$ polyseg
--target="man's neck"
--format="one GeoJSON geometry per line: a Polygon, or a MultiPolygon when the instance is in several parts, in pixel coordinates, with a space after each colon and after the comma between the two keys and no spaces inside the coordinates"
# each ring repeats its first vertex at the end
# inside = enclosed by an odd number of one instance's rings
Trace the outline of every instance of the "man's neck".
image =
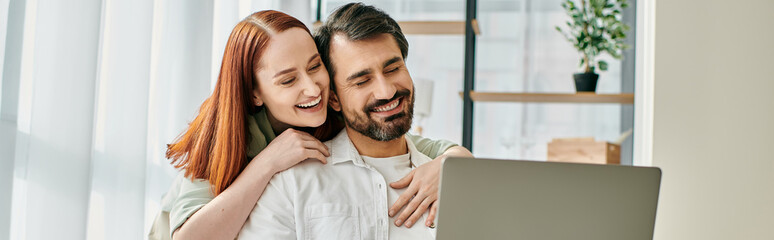
{"type": "Polygon", "coordinates": [[[362,134],[351,128],[345,128],[348,136],[360,155],[375,158],[383,158],[396,156],[408,153],[408,148],[405,136],[401,136],[395,139],[388,141],[383,141],[375,140],[362,134]]]}

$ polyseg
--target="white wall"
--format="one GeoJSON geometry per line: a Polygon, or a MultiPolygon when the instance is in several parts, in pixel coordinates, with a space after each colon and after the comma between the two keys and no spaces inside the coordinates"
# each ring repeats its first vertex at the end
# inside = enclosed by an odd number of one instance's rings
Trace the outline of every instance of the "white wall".
{"type": "Polygon", "coordinates": [[[663,179],[654,239],[774,239],[774,151],[774,80],[774,17],[774,1],[764,0],[730,1],[710,0],[660,0],[656,2],[655,31],[653,165],[663,168],[663,179]]]}

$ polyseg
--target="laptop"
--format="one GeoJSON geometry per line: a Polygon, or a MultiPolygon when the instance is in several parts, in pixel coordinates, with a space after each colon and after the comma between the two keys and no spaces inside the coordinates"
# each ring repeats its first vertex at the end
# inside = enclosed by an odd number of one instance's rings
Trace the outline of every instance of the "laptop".
{"type": "Polygon", "coordinates": [[[661,175],[660,168],[646,167],[507,160],[449,157],[442,166],[437,227],[437,239],[446,240],[522,239],[533,240],[551,239],[594,240],[625,240],[653,239],[653,234],[661,175]]]}

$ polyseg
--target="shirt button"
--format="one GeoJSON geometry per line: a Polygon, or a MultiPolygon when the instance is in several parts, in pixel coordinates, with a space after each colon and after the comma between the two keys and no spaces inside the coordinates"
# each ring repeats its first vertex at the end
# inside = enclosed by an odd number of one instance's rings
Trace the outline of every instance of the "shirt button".
{"type": "Polygon", "coordinates": [[[379,189],[383,188],[382,187],[382,184],[378,184],[379,189]]]}

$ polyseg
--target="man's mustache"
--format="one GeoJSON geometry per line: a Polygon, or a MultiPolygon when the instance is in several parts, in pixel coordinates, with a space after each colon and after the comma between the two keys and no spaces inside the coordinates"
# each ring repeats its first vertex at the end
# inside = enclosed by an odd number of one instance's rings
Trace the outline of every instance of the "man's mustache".
{"type": "Polygon", "coordinates": [[[410,96],[411,93],[412,92],[406,89],[402,89],[397,91],[391,99],[385,99],[377,100],[372,103],[367,104],[365,108],[364,107],[365,112],[368,112],[378,107],[386,104],[398,98],[406,96],[410,96]]]}

